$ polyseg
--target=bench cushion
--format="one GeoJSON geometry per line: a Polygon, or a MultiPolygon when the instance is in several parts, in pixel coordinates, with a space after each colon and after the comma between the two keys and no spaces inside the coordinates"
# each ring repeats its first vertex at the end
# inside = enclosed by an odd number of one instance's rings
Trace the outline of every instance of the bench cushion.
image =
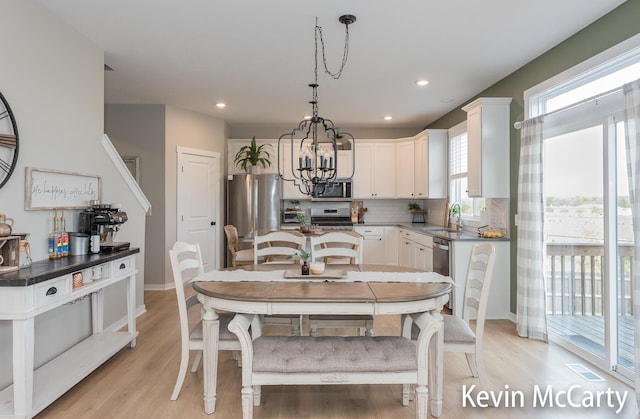
{"type": "Polygon", "coordinates": [[[366,372],[408,371],[417,369],[415,344],[406,338],[393,336],[351,336],[347,337],[329,336],[316,337],[304,336],[262,336],[253,341],[254,360],[253,372],[262,372],[293,373],[366,372]]]}

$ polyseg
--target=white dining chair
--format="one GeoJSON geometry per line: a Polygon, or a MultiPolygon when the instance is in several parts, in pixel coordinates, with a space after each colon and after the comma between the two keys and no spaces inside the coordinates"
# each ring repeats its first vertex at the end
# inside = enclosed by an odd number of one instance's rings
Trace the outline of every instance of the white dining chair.
{"type": "MultiPolygon", "coordinates": [[[[190,351],[197,351],[191,371],[196,372],[202,357],[203,341],[202,321],[200,319],[190,327],[188,315],[191,308],[199,306],[196,294],[187,295],[184,288],[191,288],[190,279],[203,272],[203,266],[200,248],[198,244],[191,244],[177,241],[169,252],[177,297],[181,339],[181,360],[177,380],[170,400],[177,400],[183,384],[189,361],[190,351]]],[[[241,347],[235,335],[228,331],[228,325],[233,317],[233,313],[220,313],[219,340],[219,350],[225,350],[240,351],[241,347]]],[[[239,351],[234,356],[239,357],[239,351]]]]}
{"type": "Polygon", "coordinates": [[[290,258],[305,247],[307,239],[305,235],[297,231],[292,231],[279,230],[266,233],[266,234],[254,237],[254,264],[262,263],[261,259],[264,258],[266,263],[297,263],[297,261],[290,258]]]}
{"type": "MultiPolygon", "coordinates": [[[[294,255],[306,246],[307,237],[303,234],[297,231],[291,231],[280,230],[269,232],[263,235],[254,237],[254,264],[265,263],[284,263],[289,264],[298,263],[298,261],[290,257],[294,255]]],[[[290,326],[292,335],[302,335],[302,316],[277,315],[263,317],[264,324],[271,325],[283,325],[290,326]]]]}
{"type": "MultiPolygon", "coordinates": [[[[471,253],[469,266],[467,272],[462,311],[462,317],[451,315],[443,315],[444,325],[443,331],[444,343],[443,348],[445,352],[454,352],[465,353],[467,362],[471,371],[472,376],[478,378],[484,391],[489,391],[489,383],[484,365],[483,350],[482,350],[486,313],[495,260],[495,249],[492,243],[474,243],[471,253]]],[[[411,339],[416,339],[420,329],[413,323],[411,330],[411,339]]]]}
{"type": "MultiPolygon", "coordinates": [[[[327,266],[339,264],[357,264],[362,263],[363,255],[363,237],[357,233],[350,231],[336,231],[334,232],[328,232],[324,234],[310,237],[311,257],[311,261],[324,261],[327,266]]],[[[317,336],[317,330],[321,328],[336,328],[340,329],[349,328],[356,328],[359,336],[361,328],[365,328],[365,333],[368,337],[373,335],[373,316],[369,315],[309,315],[310,335],[317,336]]]]}

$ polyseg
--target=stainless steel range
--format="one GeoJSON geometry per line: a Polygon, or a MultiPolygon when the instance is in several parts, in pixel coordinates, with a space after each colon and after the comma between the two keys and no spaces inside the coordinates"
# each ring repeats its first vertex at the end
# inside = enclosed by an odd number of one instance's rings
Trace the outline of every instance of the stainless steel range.
{"type": "Polygon", "coordinates": [[[316,225],[320,226],[325,230],[353,230],[353,224],[351,221],[349,202],[345,203],[336,203],[330,206],[327,202],[322,205],[312,206],[310,215],[311,215],[310,221],[312,225],[316,225]]]}

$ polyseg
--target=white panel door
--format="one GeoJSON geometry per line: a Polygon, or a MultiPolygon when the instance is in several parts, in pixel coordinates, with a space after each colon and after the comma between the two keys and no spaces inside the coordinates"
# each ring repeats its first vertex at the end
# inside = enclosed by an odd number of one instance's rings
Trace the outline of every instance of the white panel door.
{"type": "Polygon", "coordinates": [[[219,268],[219,243],[218,231],[220,168],[220,154],[203,151],[199,155],[197,150],[189,151],[178,149],[177,196],[177,240],[200,245],[205,271],[219,268]]]}

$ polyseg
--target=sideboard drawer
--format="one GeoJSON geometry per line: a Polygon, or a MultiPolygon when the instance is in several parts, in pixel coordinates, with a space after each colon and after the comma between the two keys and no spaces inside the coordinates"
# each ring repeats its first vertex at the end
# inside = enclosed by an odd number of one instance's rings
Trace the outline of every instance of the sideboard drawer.
{"type": "Polygon", "coordinates": [[[58,278],[40,283],[34,286],[35,300],[35,307],[38,308],[42,307],[58,300],[69,294],[71,290],[72,275],[66,275],[58,278]]]}
{"type": "Polygon", "coordinates": [[[134,271],[134,257],[127,257],[111,262],[112,264],[111,272],[111,276],[116,277],[129,274],[134,271]]]}

